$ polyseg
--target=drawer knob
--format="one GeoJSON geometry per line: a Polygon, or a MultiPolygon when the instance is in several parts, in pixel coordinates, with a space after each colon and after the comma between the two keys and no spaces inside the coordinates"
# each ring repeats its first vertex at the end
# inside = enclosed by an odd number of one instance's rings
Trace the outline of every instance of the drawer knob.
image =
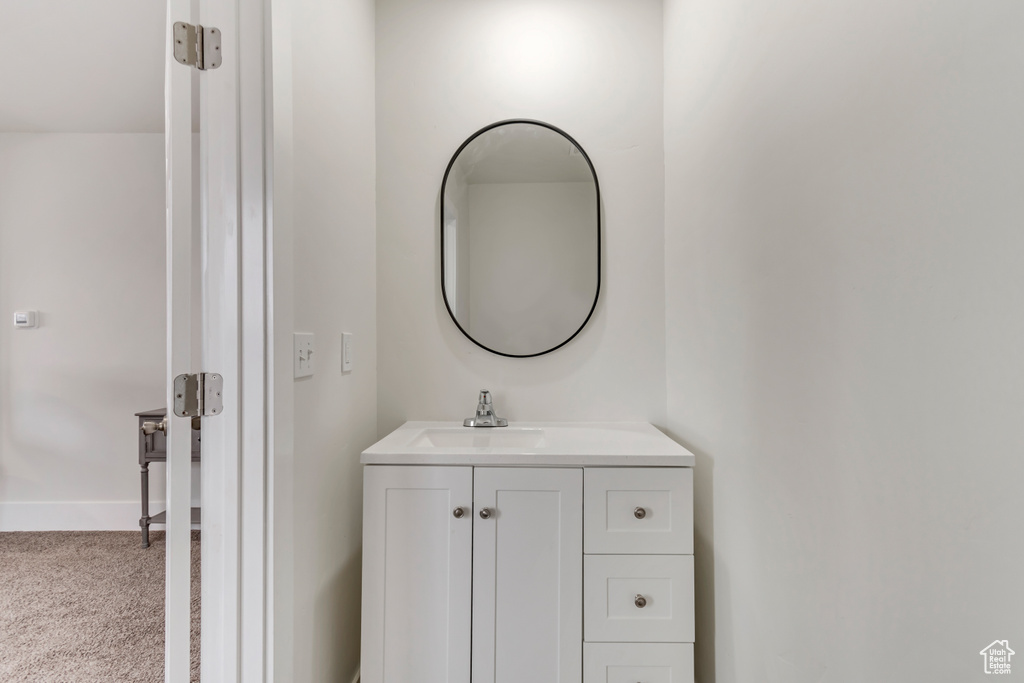
{"type": "Polygon", "coordinates": [[[460,506],[455,508],[452,513],[455,518],[460,519],[465,515],[465,511],[463,507],[460,506]]]}
{"type": "Polygon", "coordinates": [[[635,507],[634,514],[635,518],[640,519],[644,519],[646,516],[646,510],[642,507],[635,507]]]}
{"type": "Polygon", "coordinates": [[[637,608],[643,608],[646,606],[647,602],[646,598],[643,595],[637,594],[634,602],[637,608]]]}
{"type": "Polygon", "coordinates": [[[147,437],[157,431],[166,432],[167,418],[165,417],[162,421],[158,422],[147,421],[143,423],[140,429],[147,437]]]}
{"type": "Polygon", "coordinates": [[[489,519],[492,514],[492,509],[484,507],[480,510],[479,515],[482,519],[489,519]]]}

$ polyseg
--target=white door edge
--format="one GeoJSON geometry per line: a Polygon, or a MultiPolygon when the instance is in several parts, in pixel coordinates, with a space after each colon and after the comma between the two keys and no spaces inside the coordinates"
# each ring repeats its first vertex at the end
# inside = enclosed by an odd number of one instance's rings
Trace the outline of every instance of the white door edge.
{"type": "Polygon", "coordinates": [[[270,110],[265,82],[269,74],[264,57],[269,10],[266,0],[238,0],[239,63],[239,180],[241,216],[240,289],[242,347],[240,351],[242,385],[244,389],[242,408],[241,534],[240,579],[240,681],[266,681],[274,679],[267,657],[272,652],[268,614],[273,592],[270,580],[269,493],[270,466],[269,415],[270,341],[273,335],[269,323],[270,285],[268,263],[272,251],[269,239],[267,163],[268,156],[267,121],[270,110]]]}
{"type": "Polygon", "coordinates": [[[189,419],[176,417],[173,412],[174,398],[173,377],[191,371],[192,275],[193,191],[192,118],[192,76],[189,70],[176,63],[172,55],[171,26],[177,20],[190,20],[188,0],[168,0],[165,54],[165,151],[166,173],[167,267],[166,279],[167,347],[166,387],[167,427],[165,570],[165,679],[168,683],[188,683],[190,673],[190,629],[191,425],[189,419]]]}
{"type": "MultiPolygon", "coordinates": [[[[264,49],[265,0],[198,0],[199,17],[190,13],[190,0],[168,0],[168,46],[173,21],[190,21],[221,30],[223,66],[200,73],[200,172],[202,231],[202,371],[222,374],[224,410],[220,415],[203,419],[202,497],[202,680],[223,683],[256,683],[270,679],[268,662],[273,646],[267,619],[271,605],[269,516],[268,367],[267,301],[270,284],[268,279],[264,49]]],[[[185,527],[168,526],[167,636],[165,682],[186,683],[189,679],[188,500],[185,496],[181,514],[185,527]]],[[[191,139],[191,69],[168,60],[168,174],[184,173],[174,165],[191,139]]],[[[176,285],[168,296],[169,340],[182,337],[184,344],[169,344],[169,375],[192,370],[177,348],[189,349],[188,328],[179,323],[181,288],[176,285]]],[[[187,254],[172,220],[188,220],[184,193],[177,191],[168,195],[169,253],[187,254]]],[[[187,256],[168,269],[168,278],[179,277],[187,256]]],[[[183,461],[187,478],[191,460],[187,453],[183,461]]],[[[169,458],[168,481],[174,476],[169,458]]]]}

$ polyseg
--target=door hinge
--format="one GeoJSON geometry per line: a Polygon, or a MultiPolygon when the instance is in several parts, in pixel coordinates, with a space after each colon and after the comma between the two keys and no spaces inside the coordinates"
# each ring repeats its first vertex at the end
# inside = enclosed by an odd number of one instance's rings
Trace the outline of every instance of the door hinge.
{"type": "Polygon", "coordinates": [[[173,411],[176,416],[183,417],[212,416],[222,413],[223,408],[223,376],[215,373],[179,374],[174,380],[174,402],[173,411]]]}
{"type": "Polygon", "coordinates": [[[221,49],[221,33],[219,29],[190,24],[183,22],[176,22],[173,26],[173,52],[175,60],[182,64],[195,67],[200,70],[217,69],[222,63],[221,49]]]}

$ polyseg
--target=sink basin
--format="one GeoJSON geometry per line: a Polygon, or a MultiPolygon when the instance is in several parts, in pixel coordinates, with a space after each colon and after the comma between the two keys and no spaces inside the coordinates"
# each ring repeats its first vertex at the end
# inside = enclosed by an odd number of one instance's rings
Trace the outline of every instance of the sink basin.
{"type": "Polygon", "coordinates": [[[512,427],[490,428],[457,428],[429,428],[420,430],[408,445],[414,448],[477,448],[500,449],[530,449],[544,447],[544,430],[537,428],[516,428],[512,427]]]}

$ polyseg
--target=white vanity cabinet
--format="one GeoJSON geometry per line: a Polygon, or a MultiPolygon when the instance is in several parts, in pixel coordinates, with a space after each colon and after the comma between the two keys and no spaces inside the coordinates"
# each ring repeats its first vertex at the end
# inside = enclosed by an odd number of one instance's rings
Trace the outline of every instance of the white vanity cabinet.
{"type": "Polygon", "coordinates": [[[472,467],[416,467],[374,466],[364,468],[363,572],[361,680],[365,682],[402,681],[426,683],[461,683],[470,681],[472,582],[472,467]]]}
{"type": "Polygon", "coordinates": [[[502,683],[514,681],[550,681],[554,683],[580,683],[583,677],[579,666],[582,656],[582,523],[583,478],[581,469],[553,469],[477,467],[474,471],[473,568],[472,682],[477,683],[502,683]]]}
{"type": "MultiPolygon", "coordinates": [[[[361,683],[684,683],[693,681],[692,455],[648,425],[635,426],[665,452],[616,457],[592,447],[589,453],[574,453],[551,437],[551,427],[541,424],[545,439],[530,438],[530,447],[456,446],[430,448],[415,438],[414,427],[425,425],[438,432],[437,423],[407,423],[399,439],[394,434],[365,452],[361,683]]],[[[467,438],[496,438],[468,430],[467,438]]]]}
{"type": "Polygon", "coordinates": [[[401,466],[367,466],[364,481],[364,520],[362,682],[367,683],[470,683],[493,683],[512,681],[549,681],[553,683],[580,683],[582,651],[582,470],[401,466]]]}
{"type": "Polygon", "coordinates": [[[693,535],[693,470],[689,468],[585,468],[584,649],[585,683],[693,683],[693,643],[695,639],[693,535]]]}

